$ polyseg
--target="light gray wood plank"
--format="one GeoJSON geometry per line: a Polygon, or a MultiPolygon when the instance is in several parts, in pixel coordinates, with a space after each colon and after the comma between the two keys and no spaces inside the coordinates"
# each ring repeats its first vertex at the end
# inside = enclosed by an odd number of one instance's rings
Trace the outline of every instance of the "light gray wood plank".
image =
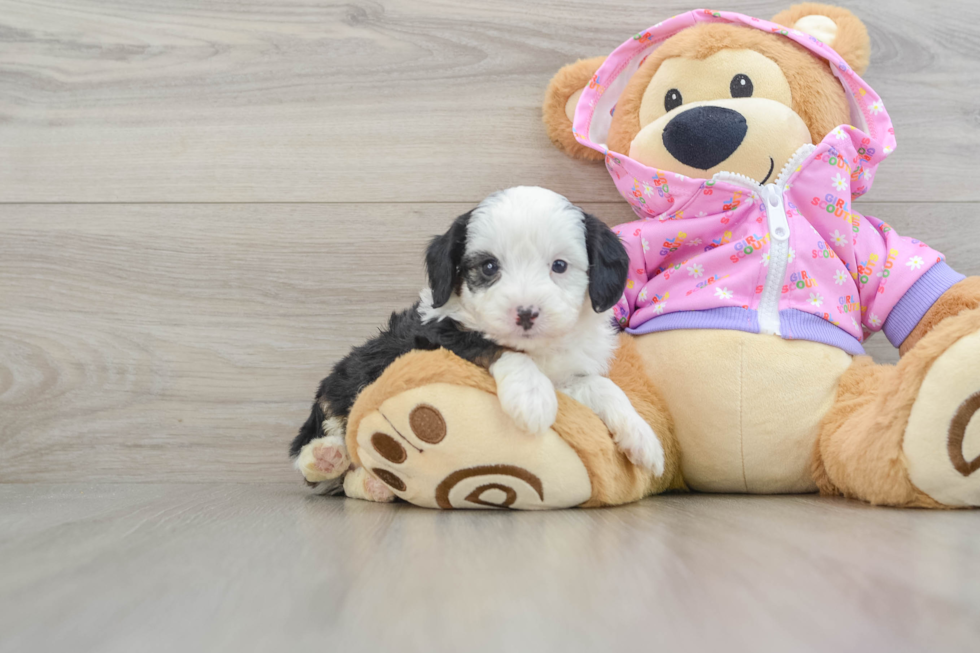
{"type": "Polygon", "coordinates": [[[385,505],[308,496],[295,485],[34,485],[0,485],[0,652],[58,651],[97,652],[326,650],[347,651],[505,651],[564,652],[607,650],[844,651],[975,651],[980,631],[980,512],[900,511],[812,497],[663,496],[619,509],[541,513],[438,513],[401,504],[385,505]]]}
{"type": "MultiPolygon", "coordinates": [[[[680,1],[610,0],[581,3],[511,0],[337,2],[326,0],[207,2],[196,0],[0,0],[0,200],[37,202],[90,201],[476,201],[493,189],[519,184],[547,185],[579,201],[614,200],[616,191],[600,166],[568,160],[550,146],[540,121],[540,104],[546,83],[560,66],[581,57],[607,53],[637,31],[693,6],[680,1]]],[[[873,42],[872,66],[866,77],[884,98],[896,125],[899,148],[880,172],[872,199],[909,201],[980,200],[980,190],[973,179],[980,149],[977,107],[980,103],[979,4],[966,0],[943,3],[942,10],[926,11],[914,0],[889,1],[887,12],[874,0],[847,3],[868,24],[873,42]]],[[[730,0],[725,7],[769,18],[789,3],[730,0]]]]}
{"type": "MultiPolygon", "coordinates": [[[[0,482],[293,480],[285,455],[287,443],[305,419],[316,385],[336,359],[371,335],[391,311],[409,306],[423,283],[421,259],[425,242],[471,206],[463,204],[431,204],[406,206],[281,204],[277,205],[85,205],[5,206],[0,222],[0,482]]],[[[945,252],[954,268],[979,275],[977,204],[864,204],[860,209],[889,221],[899,233],[916,235],[945,252]]],[[[584,205],[613,223],[633,216],[623,202],[584,205]]],[[[880,334],[869,349],[882,359],[898,357],[880,334]]]]}
{"type": "Polygon", "coordinates": [[[66,474],[95,474],[104,480],[177,479],[184,480],[231,479],[227,470],[238,469],[237,480],[292,478],[285,456],[286,444],[301,423],[318,382],[341,353],[368,337],[391,311],[409,306],[422,284],[421,253],[425,239],[444,228],[461,209],[441,205],[393,210],[383,206],[237,205],[71,206],[10,207],[5,212],[0,243],[0,314],[1,368],[0,479],[7,481],[64,481],[66,474]]]}

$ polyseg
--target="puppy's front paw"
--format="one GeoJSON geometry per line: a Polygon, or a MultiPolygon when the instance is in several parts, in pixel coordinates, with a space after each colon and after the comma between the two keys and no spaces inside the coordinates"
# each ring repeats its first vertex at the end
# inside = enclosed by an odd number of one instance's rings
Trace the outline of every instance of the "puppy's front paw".
{"type": "Polygon", "coordinates": [[[373,477],[362,467],[357,467],[345,475],[343,485],[344,492],[348,498],[365,500],[373,502],[386,503],[394,501],[395,495],[383,482],[373,477]]]}
{"type": "Polygon", "coordinates": [[[315,439],[303,447],[295,463],[296,468],[300,470],[307,482],[313,484],[337,478],[347,470],[350,465],[350,460],[344,440],[338,436],[332,435],[315,439]]]}
{"type": "Polygon", "coordinates": [[[534,434],[540,433],[551,427],[556,419],[558,408],[557,397],[553,386],[547,378],[542,375],[535,382],[529,383],[509,381],[498,382],[497,393],[502,408],[522,430],[534,434]]]}
{"type": "Polygon", "coordinates": [[[636,415],[622,421],[622,425],[613,432],[614,440],[620,450],[624,452],[632,463],[638,466],[651,471],[658,477],[663,475],[665,466],[665,453],[661,443],[647,422],[636,415]]]}

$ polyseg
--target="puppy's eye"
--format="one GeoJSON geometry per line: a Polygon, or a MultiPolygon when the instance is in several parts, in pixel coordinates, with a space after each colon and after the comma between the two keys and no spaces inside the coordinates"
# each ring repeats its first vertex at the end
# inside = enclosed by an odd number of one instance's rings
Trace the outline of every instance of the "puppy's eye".
{"type": "Polygon", "coordinates": [[[499,263],[495,259],[491,259],[486,261],[482,264],[480,269],[482,274],[487,277],[493,277],[498,273],[499,269],[499,263]]]}
{"type": "Polygon", "coordinates": [[[664,102],[665,110],[668,112],[682,105],[683,101],[680,91],[675,88],[670,90],[666,93],[664,102]]]}
{"type": "Polygon", "coordinates": [[[730,85],[730,93],[733,98],[738,98],[751,97],[754,90],[753,84],[750,78],[744,74],[737,74],[732,79],[730,85]]]}
{"type": "Polygon", "coordinates": [[[552,271],[558,274],[564,273],[567,269],[567,262],[563,260],[555,260],[552,265],[552,271]]]}

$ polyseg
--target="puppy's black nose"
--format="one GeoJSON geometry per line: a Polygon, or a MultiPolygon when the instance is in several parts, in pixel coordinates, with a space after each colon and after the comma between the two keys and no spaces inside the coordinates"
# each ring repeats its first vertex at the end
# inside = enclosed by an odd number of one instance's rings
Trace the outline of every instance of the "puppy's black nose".
{"type": "Polygon", "coordinates": [[[539,316],[539,312],[533,310],[533,308],[526,308],[520,305],[517,309],[517,315],[516,324],[522,327],[526,332],[532,328],[534,320],[539,316]]]}
{"type": "Polygon", "coordinates": [[[707,170],[723,162],[735,152],[743,141],[747,131],[747,125],[744,116],[735,110],[714,106],[701,106],[682,112],[669,122],[663,132],[663,143],[670,154],[681,163],[700,170],[707,170]]]}

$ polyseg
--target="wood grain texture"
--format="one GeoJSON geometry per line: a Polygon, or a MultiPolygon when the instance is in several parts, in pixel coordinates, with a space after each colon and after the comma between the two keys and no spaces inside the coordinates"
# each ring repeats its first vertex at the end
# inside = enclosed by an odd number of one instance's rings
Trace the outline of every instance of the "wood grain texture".
{"type": "MultiPolygon", "coordinates": [[[[975,651],[980,640],[980,514],[895,511],[812,497],[665,496],[620,509],[529,514],[441,514],[415,508],[309,497],[286,461],[286,445],[306,415],[315,385],[339,356],[371,335],[391,310],[410,305],[421,285],[424,241],[492,190],[518,184],[551,186],[612,223],[633,219],[601,167],[569,160],[552,148],[539,121],[546,81],[565,62],[609,51],[639,29],[694,5],[672,0],[416,1],[0,0],[0,652],[357,650],[574,652],[579,650],[870,651],[975,651]]],[[[980,274],[980,187],[973,181],[980,143],[980,4],[959,0],[925,11],[921,2],[845,2],[868,23],[874,47],[868,81],[882,94],[896,125],[899,148],[883,167],[864,211],[932,244],[964,273],[980,274]]],[[[730,0],[723,7],[767,18],[791,3],[730,0]]],[[[898,359],[888,342],[878,335],[867,346],[879,361],[898,359]]]]}
{"type": "Polygon", "coordinates": [[[552,652],[653,650],[754,652],[896,651],[975,651],[980,632],[980,513],[886,510],[840,500],[798,497],[667,496],[616,509],[538,513],[442,513],[411,507],[307,496],[295,485],[0,485],[0,652],[71,650],[76,653],[319,650],[342,651],[507,651],[552,652]]]}
{"type": "MultiPolygon", "coordinates": [[[[463,204],[421,204],[397,207],[373,205],[246,204],[238,205],[62,205],[6,206],[0,225],[0,482],[291,480],[294,474],[285,459],[286,444],[306,417],[314,389],[336,359],[371,335],[391,311],[411,305],[423,283],[421,259],[425,242],[471,206],[463,204]]],[[[915,234],[947,254],[950,264],[966,273],[980,274],[976,204],[862,204],[862,210],[887,220],[900,234],[915,234]]],[[[632,216],[623,202],[583,206],[613,223],[632,216]]],[[[869,349],[884,359],[898,359],[885,337],[876,335],[869,349]]]]}
{"type": "MultiPolygon", "coordinates": [[[[357,0],[353,2],[314,0],[216,2],[195,0],[0,0],[0,202],[323,201],[335,202],[477,201],[493,189],[519,184],[543,184],[580,201],[616,200],[615,190],[601,167],[567,159],[550,145],[541,124],[540,106],[547,80],[566,62],[609,52],[641,28],[694,6],[682,1],[608,0],[581,2],[357,0]]],[[[883,97],[895,122],[899,148],[881,171],[871,198],[880,201],[978,201],[980,189],[974,181],[980,137],[980,3],[958,0],[924,12],[921,1],[846,2],[867,23],[874,45],[867,79],[883,97]]],[[[724,7],[768,18],[791,3],[729,0],[724,7]]]]}

